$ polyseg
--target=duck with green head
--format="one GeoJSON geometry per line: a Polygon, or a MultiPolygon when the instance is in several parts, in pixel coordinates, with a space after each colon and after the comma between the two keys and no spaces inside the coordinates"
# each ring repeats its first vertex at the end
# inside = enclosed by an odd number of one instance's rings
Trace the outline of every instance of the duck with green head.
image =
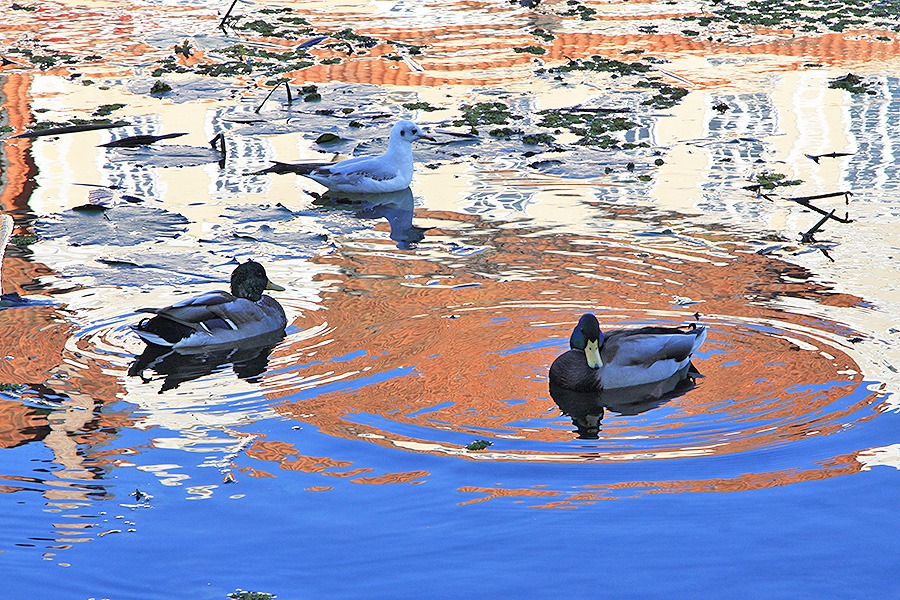
{"type": "Polygon", "coordinates": [[[144,319],[131,327],[147,344],[172,347],[176,349],[218,347],[245,344],[255,339],[265,339],[284,332],[287,322],[284,310],[276,300],[263,294],[264,290],[282,291],[286,289],[271,282],[261,264],[251,260],[236,267],[231,276],[230,292],[222,291],[208,292],[163,308],[140,308],[138,312],[152,313],[157,316],[144,319]]]}
{"type": "Polygon", "coordinates": [[[556,358],[550,368],[550,384],[571,390],[589,392],[618,388],[632,387],[665,380],[680,372],[688,369],[693,354],[705,340],[707,331],[705,327],[692,325],[685,329],[670,327],[644,327],[633,329],[620,329],[603,332],[596,317],[590,313],[586,313],[580,319],[570,337],[570,350],[556,358]]]}

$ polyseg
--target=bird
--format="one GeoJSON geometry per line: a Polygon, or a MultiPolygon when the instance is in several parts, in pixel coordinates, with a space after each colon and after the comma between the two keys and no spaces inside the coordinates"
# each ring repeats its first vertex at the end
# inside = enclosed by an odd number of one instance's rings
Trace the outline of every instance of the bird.
{"type": "Polygon", "coordinates": [[[152,313],[157,316],[145,318],[132,326],[133,331],[148,344],[171,347],[176,350],[243,345],[254,339],[265,340],[276,334],[283,334],[287,323],[285,312],[279,303],[271,297],[263,294],[264,290],[284,291],[285,288],[270,281],[263,266],[257,262],[250,260],[235,267],[231,275],[230,292],[212,291],[179,302],[163,308],[140,308],[137,312],[152,313]]]}
{"type": "Polygon", "coordinates": [[[682,371],[688,372],[692,355],[706,339],[707,328],[693,324],[684,329],[672,327],[647,327],[613,330],[602,333],[596,316],[590,313],[584,313],[570,336],[570,350],[557,357],[551,365],[549,375],[551,385],[582,392],[595,392],[603,390],[636,386],[665,380],[682,371]]]}
{"type": "MultiPolygon", "coordinates": [[[[387,150],[380,156],[357,157],[331,164],[311,163],[296,165],[294,171],[309,178],[326,187],[331,192],[358,194],[372,194],[397,192],[409,187],[412,181],[413,165],[412,142],[422,139],[436,141],[420,127],[411,121],[401,120],[394,125],[391,131],[387,150]]],[[[281,163],[282,169],[287,166],[281,163]]]]}

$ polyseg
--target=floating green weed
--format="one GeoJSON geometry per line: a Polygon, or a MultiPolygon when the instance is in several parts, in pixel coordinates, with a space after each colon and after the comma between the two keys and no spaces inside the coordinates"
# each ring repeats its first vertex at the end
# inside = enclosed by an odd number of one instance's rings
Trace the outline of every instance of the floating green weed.
{"type": "Polygon", "coordinates": [[[540,133],[538,134],[527,134],[522,136],[522,142],[527,145],[549,144],[555,141],[555,136],[547,133],[540,133]]]}
{"type": "Polygon", "coordinates": [[[92,114],[94,116],[101,117],[110,115],[113,112],[122,108],[126,106],[126,104],[120,103],[116,103],[112,104],[108,104],[99,106],[92,114]]]}
{"type": "Polygon", "coordinates": [[[771,190],[777,187],[794,186],[802,184],[802,180],[789,180],[786,175],[770,171],[763,171],[754,176],[755,184],[767,190],[771,190]]]}
{"type": "Polygon", "coordinates": [[[11,236],[10,240],[12,244],[18,247],[26,247],[37,242],[40,238],[35,234],[19,234],[11,236]]]}
{"type": "Polygon", "coordinates": [[[478,451],[483,450],[492,445],[492,442],[485,440],[477,440],[470,443],[465,448],[470,451],[478,451]]]}
{"type": "Polygon", "coordinates": [[[438,107],[434,106],[427,102],[423,101],[417,102],[411,102],[402,104],[403,107],[408,110],[419,110],[427,112],[432,112],[440,110],[446,110],[446,107],[438,107]]]}
{"type": "Polygon", "coordinates": [[[686,15],[678,20],[695,22],[704,27],[728,23],[726,27],[738,25],[807,31],[844,31],[851,28],[889,29],[900,32],[900,0],[883,0],[875,3],[870,0],[842,0],[838,2],[819,2],[787,0],[709,0],[705,3],[703,15],[686,15]]]}
{"type": "Polygon", "coordinates": [[[508,139],[514,136],[521,134],[522,130],[508,127],[499,128],[490,130],[489,134],[491,137],[503,139],[508,139]]]}
{"type": "Polygon", "coordinates": [[[150,95],[160,95],[172,91],[172,87],[164,81],[156,81],[153,85],[150,90],[150,95]]]}
{"type": "Polygon", "coordinates": [[[546,49],[542,47],[536,46],[525,46],[527,47],[513,48],[514,52],[519,53],[527,53],[537,55],[542,55],[546,53],[546,49]]]}
{"type": "Polygon", "coordinates": [[[462,117],[451,122],[455,126],[469,126],[473,133],[477,134],[477,127],[480,125],[506,125],[512,120],[522,120],[522,116],[513,114],[507,105],[501,102],[482,102],[471,105],[464,104],[461,108],[462,117]]]}
{"type": "Polygon", "coordinates": [[[569,109],[565,110],[544,110],[539,112],[540,119],[536,125],[558,131],[565,129],[578,136],[577,145],[590,146],[605,148],[619,148],[619,141],[608,134],[615,132],[629,130],[639,125],[629,119],[613,114],[588,110],[569,109]]]}
{"type": "Polygon", "coordinates": [[[876,91],[870,88],[872,82],[867,82],[860,77],[850,73],[830,81],[828,87],[835,89],[841,89],[854,94],[864,94],[875,95],[876,91]]]}
{"type": "Polygon", "coordinates": [[[566,4],[570,7],[568,10],[560,13],[563,16],[577,16],[582,20],[586,21],[595,20],[594,15],[598,12],[594,9],[586,6],[574,0],[567,0],[566,4]]]}

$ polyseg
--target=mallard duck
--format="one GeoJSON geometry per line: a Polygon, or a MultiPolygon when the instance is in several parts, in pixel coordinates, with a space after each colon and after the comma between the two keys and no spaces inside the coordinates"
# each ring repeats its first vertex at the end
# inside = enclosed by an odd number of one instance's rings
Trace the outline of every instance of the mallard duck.
{"type": "Polygon", "coordinates": [[[598,320],[592,313],[586,313],[581,317],[570,338],[570,350],[556,358],[550,367],[550,383],[566,389],[587,392],[635,386],[666,380],[684,369],[690,364],[692,354],[706,339],[706,328],[692,325],[685,329],[665,327],[645,327],[627,330],[613,330],[606,333],[601,332],[598,320]]]}
{"type": "Polygon", "coordinates": [[[388,147],[383,155],[372,157],[358,157],[327,165],[309,165],[317,167],[304,175],[326,187],[333,192],[363,194],[370,194],[394,192],[402,190],[410,186],[413,174],[413,165],[412,142],[420,139],[435,140],[412,121],[401,120],[395,124],[391,130],[388,147]]]}
{"type": "Polygon", "coordinates": [[[138,312],[154,313],[156,317],[146,318],[131,327],[148,344],[172,347],[176,349],[234,345],[245,343],[253,338],[261,338],[283,333],[287,323],[284,310],[276,300],[263,294],[265,289],[280,291],[286,289],[269,281],[263,265],[251,260],[239,265],[231,275],[231,292],[215,291],[181,301],[165,308],[140,308],[138,312]]]}

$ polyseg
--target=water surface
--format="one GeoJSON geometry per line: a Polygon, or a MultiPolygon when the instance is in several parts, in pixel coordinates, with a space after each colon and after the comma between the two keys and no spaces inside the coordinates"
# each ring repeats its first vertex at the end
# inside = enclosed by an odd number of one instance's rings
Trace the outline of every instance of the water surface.
{"type": "Polygon", "coordinates": [[[898,345],[894,141],[900,136],[893,62],[898,41],[892,32],[789,34],[749,28],[715,30],[714,40],[684,32],[694,8],[653,4],[589,4],[601,18],[585,21],[556,5],[530,10],[505,3],[288,3],[316,27],[292,40],[215,27],[223,15],[202,3],[141,2],[129,8],[70,2],[10,13],[3,44],[31,50],[0,70],[4,106],[2,209],[15,218],[18,236],[3,260],[3,293],[19,292],[28,302],[0,309],[0,591],[4,597],[107,598],[223,598],[238,589],[270,592],[281,597],[564,597],[600,589],[615,597],[832,598],[891,597],[900,591],[894,574],[898,345]],[[582,312],[595,312],[605,327],[702,323],[711,333],[693,362],[700,376],[664,391],[590,398],[550,396],[546,370],[582,312]],[[259,259],[286,292],[274,293],[289,315],[286,335],[260,347],[186,356],[150,354],[128,328],[141,317],[134,311],[225,286],[236,261],[259,259]],[[417,172],[412,189],[372,199],[322,199],[318,185],[295,175],[260,173],[275,160],[291,162],[378,151],[391,121],[415,118],[439,131],[438,144],[417,146],[417,172]],[[273,83],[262,76],[167,73],[171,94],[151,96],[152,72],[186,39],[195,51],[178,65],[221,64],[221,51],[238,41],[269,50],[346,27],[377,40],[315,46],[313,64],[287,74],[294,88],[316,83],[322,100],[289,104],[280,91],[259,108],[273,83]],[[573,133],[560,133],[555,147],[523,144],[520,134],[458,137],[461,105],[497,101],[521,117],[516,126],[537,128],[541,110],[576,106],[625,108],[636,126],[619,133],[617,148],[578,145],[573,133]],[[639,75],[577,72],[556,77],[538,71],[595,55],[625,60],[627,49],[655,55],[658,75],[690,92],[671,108],[648,108],[639,75]],[[98,106],[115,104],[127,127],[29,139],[10,137],[35,122],[90,117],[98,106]],[[821,217],[788,198],[852,190],[815,203],[852,223],[829,222],[809,244],[798,240],[821,217]],[[100,147],[124,135],[188,134],[134,150],[100,147]],[[873,94],[851,94],[827,85],[850,69],[867,76],[873,94]],[[766,171],[802,182],[768,191],[748,189],[766,171]],[[72,60],[44,67],[33,58],[66,50],[72,60]],[[314,142],[327,131],[343,138],[331,147],[314,142]],[[207,143],[224,132],[226,155],[207,143]],[[546,53],[515,52],[537,43],[546,53]]]}

